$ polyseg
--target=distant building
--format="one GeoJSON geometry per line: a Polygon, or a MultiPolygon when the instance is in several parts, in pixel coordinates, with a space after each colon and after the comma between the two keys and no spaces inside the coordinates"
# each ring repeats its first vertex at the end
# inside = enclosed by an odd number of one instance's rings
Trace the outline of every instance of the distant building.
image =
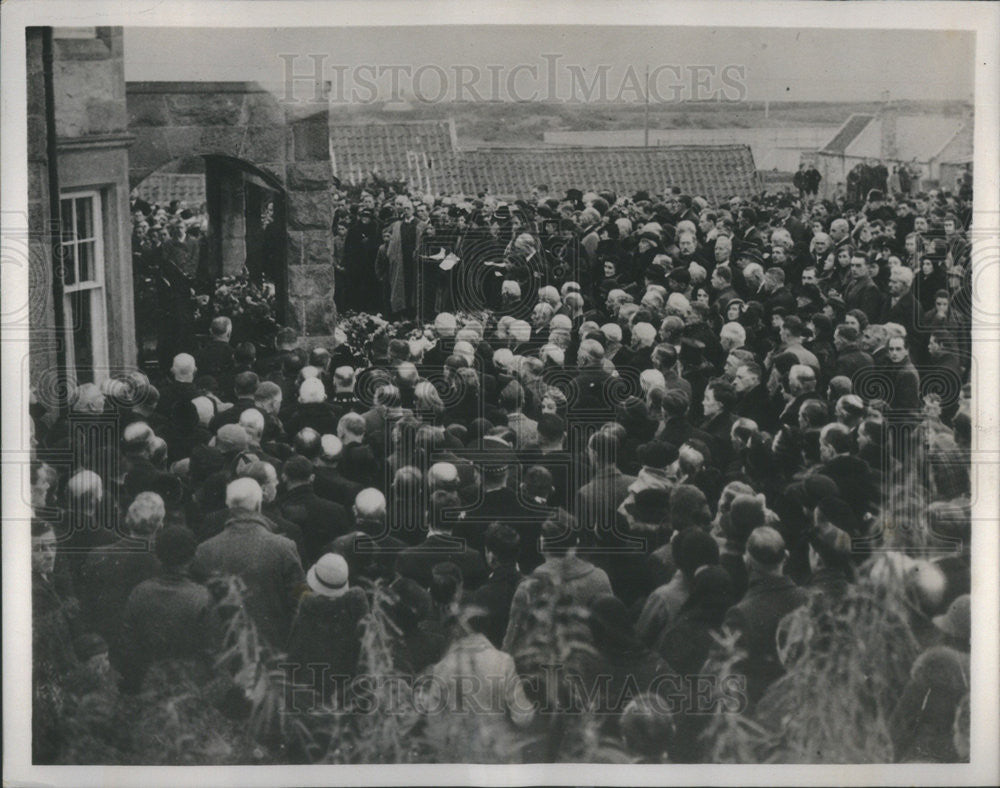
{"type": "Polygon", "coordinates": [[[877,158],[891,168],[893,164],[916,164],[921,170],[921,187],[941,182],[950,187],[958,170],[972,159],[973,130],[971,117],[953,117],[937,114],[904,113],[897,108],[889,106],[875,114],[852,114],[836,132],[817,152],[815,160],[817,168],[822,175],[821,194],[830,195],[857,164],[877,158]]]}
{"type": "MultiPolygon", "coordinates": [[[[648,136],[649,146],[749,145],[756,165],[762,171],[795,172],[802,158],[814,152],[829,140],[837,126],[805,126],[738,128],[689,128],[649,129],[648,136]]],[[[644,147],[647,136],[642,128],[592,131],[545,131],[543,137],[545,144],[600,147],[644,147]]]]}

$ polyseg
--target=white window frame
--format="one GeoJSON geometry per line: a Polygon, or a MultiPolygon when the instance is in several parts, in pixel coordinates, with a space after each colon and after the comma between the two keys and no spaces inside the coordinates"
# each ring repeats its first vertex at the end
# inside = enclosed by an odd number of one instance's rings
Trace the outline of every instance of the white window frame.
{"type": "Polygon", "coordinates": [[[67,372],[75,377],[77,368],[73,332],[76,318],[73,314],[71,295],[84,291],[90,291],[91,334],[94,382],[98,384],[108,377],[109,364],[105,270],[104,261],[104,228],[102,205],[102,191],[95,189],[60,192],[60,201],[71,201],[70,216],[61,216],[63,227],[72,229],[73,236],[71,240],[61,242],[62,248],[73,247],[73,254],[63,256],[64,264],[77,265],[76,246],[83,241],[94,241],[91,278],[81,283],[78,269],[74,268],[73,284],[66,284],[64,275],[63,289],[67,372]],[[79,239],[76,235],[76,203],[78,199],[90,199],[94,234],[92,238],[79,239]]]}

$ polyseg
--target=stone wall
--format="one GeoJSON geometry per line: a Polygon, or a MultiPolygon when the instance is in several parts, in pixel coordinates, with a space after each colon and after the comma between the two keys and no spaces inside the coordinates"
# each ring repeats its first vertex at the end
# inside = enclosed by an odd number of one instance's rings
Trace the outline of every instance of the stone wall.
{"type": "Polygon", "coordinates": [[[327,110],[301,117],[283,107],[272,95],[253,83],[128,82],[127,87],[128,127],[136,139],[130,154],[130,179],[133,185],[169,162],[193,156],[221,155],[250,165],[283,190],[286,202],[288,323],[306,335],[330,336],[337,321],[333,301],[331,170],[327,110]]]}

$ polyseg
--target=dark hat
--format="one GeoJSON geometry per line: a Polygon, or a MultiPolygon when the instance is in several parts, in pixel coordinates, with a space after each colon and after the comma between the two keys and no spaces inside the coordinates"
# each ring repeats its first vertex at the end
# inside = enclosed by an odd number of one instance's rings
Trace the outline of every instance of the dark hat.
{"type": "Polygon", "coordinates": [[[804,332],[804,325],[801,319],[795,315],[788,315],[783,322],[783,328],[794,336],[801,337],[804,332]]]}
{"type": "Polygon", "coordinates": [[[817,507],[823,518],[828,522],[851,536],[860,535],[861,525],[854,510],[848,502],[838,497],[826,497],[818,502],[817,507]]]}
{"type": "Polygon", "coordinates": [[[880,201],[884,200],[884,196],[881,190],[875,189],[871,189],[868,193],[867,198],[869,202],[880,201]]]}
{"type": "Polygon", "coordinates": [[[484,456],[482,460],[483,470],[486,475],[498,475],[504,473],[516,460],[512,447],[507,443],[499,438],[491,436],[482,438],[482,448],[489,452],[489,456],[484,456]]]}
{"type": "Polygon", "coordinates": [[[798,357],[794,352],[786,351],[775,355],[772,360],[773,365],[782,375],[787,375],[791,367],[799,363],[798,357]]]}
{"type": "Polygon", "coordinates": [[[657,244],[661,243],[660,236],[656,232],[649,230],[641,232],[638,236],[638,239],[643,240],[641,239],[649,240],[657,244]]]}
{"type": "Polygon", "coordinates": [[[192,531],[185,526],[166,526],[157,535],[155,545],[155,553],[161,564],[165,567],[181,566],[193,559],[197,546],[197,542],[192,531]]]}
{"type": "Polygon", "coordinates": [[[565,199],[573,202],[577,203],[581,202],[583,197],[583,192],[580,190],[575,188],[571,188],[566,190],[565,195],[565,199]]]}
{"type": "Polygon", "coordinates": [[[744,259],[763,264],[763,258],[759,250],[753,247],[742,247],[735,255],[736,259],[744,259]]]}
{"type": "Polygon", "coordinates": [[[779,208],[789,208],[793,207],[794,203],[793,199],[788,193],[779,195],[776,201],[776,206],[779,208]]]}
{"type": "Polygon", "coordinates": [[[678,459],[678,449],[669,443],[664,441],[653,440],[638,446],[637,455],[640,463],[646,467],[664,469],[678,459]]]}
{"type": "Polygon", "coordinates": [[[691,278],[689,270],[684,267],[675,267],[669,273],[668,278],[684,285],[690,284],[691,278]]]}
{"type": "Polygon", "coordinates": [[[637,190],[632,196],[632,202],[638,202],[649,201],[651,198],[649,192],[645,190],[637,190]]]}
{"type": "Polygon", "coordinates": [[[810,474],[805,477],[802,482],[802,489],[806,505],[812,507],[825,498],[834,498],[839,496],[839,489],[836,483],[828,476],[821,474],[810,474]]]}
{"type": "Polygon", "coordinates": [[[635,493],[630,509],[630,513],[636,520],[646,523],[665,523],[669,517],[669,511],[670,491],[664,488],[657,487],[643,488],[635,493]]]}

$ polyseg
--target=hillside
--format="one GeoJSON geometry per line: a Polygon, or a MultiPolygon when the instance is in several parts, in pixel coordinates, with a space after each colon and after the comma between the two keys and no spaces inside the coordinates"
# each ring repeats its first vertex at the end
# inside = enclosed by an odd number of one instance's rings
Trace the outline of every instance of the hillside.
{"type": "MultiPolygon", "coordinates": [[[[643,127],[645,110],[642,105],[602,104],[478,102],[455,103],[347,106],[333,105],[331,115],[333,122],[377,123],[454,118],[460,146],[537,144],[542,141],[544,132],[631,129],[643,127]]],[[[658,129],[679,128],[757,128],[795,126],[840,125],[852,112],[874,112],[880,107],[880,103],[771,103],[766,114],[763,103],[743,102],[736,104],[722,104],[715,102],[686,102],[667,104],[652,104],[649,109],[649,127],[658,129]]],[[[960,102],[898,102],[902,110],[916,112],[938,112],[961,114],[968,106],[960,102]]]]}

